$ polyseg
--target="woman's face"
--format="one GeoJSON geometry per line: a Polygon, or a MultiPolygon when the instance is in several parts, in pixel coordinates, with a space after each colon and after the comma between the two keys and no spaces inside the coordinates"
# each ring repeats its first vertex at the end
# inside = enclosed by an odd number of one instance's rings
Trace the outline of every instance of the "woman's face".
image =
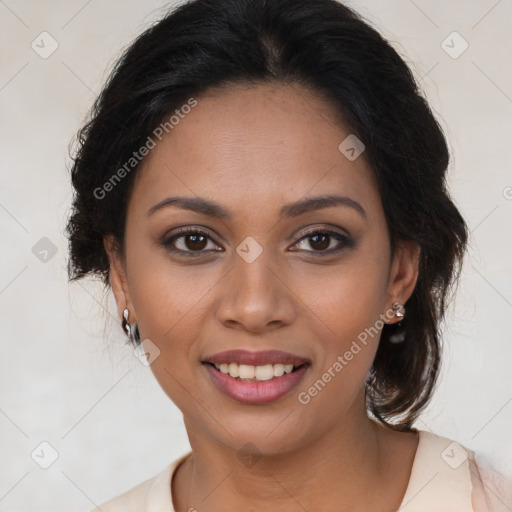
{"type": "Polygon", "coordinates": [[[351,134],[331,117],[329,105],[305,88],[267,85],[249,88],[233,87],[197,98],[197,104],[150,151],[136,177],[127,212],[125,246],[126,266],[119,265],[108,239],[105,245],[111,257],[112,283],[120,313],[128,306],[131,322],[137,320],[147,351],[159,354],[150,366],[162,388],[181,410],[190,435],[207,437],[237,450],[249,441],[263,453],[278,453],[304,446],[341,423],[355,425],[365,417],[364,382],[376,352],[383,322],[393,323],[389,311],[394,300],[403,304],[412,293],[416,278],[417,252],[402,245],[391,258],[386,222],[377,187],[364,157],[350,150],[350,140],[339,146],[351,134]],[[315,203],[313,199],[339,195],[338,201],[315,203]],[[183,227],[203,234],[178,233],[183,227]],[[298,369],[287,374],[289,364],[298,369]],[[161,203],[171,197],[180,199],[161,203]]]}

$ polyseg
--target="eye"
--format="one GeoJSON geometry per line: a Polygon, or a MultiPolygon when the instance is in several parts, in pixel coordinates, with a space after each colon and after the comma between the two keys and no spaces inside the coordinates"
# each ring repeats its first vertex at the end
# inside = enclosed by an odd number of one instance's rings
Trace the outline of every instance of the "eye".
{"type": "Polygon", "coordinates": [[[307,252],[314,252],[331,254],[342,250],[348,247],[352,247],[354,244],[353,240],[345,234],[325,229],[316,229],[318,230],[311,231],[301,238],[294,246],[307,252]]]}
{"type": "MultiPolygon", "coordinates": [[[[214,241],[210,234],[200,229],[187,227],[179,229],[170,236],[167,236],[162,240],[161,245],[171,252],[189,256],[197,256],[214,251],[216,252],[223,251],[214,241]]],[[[316,229],[303,234],[302,238],[294,245],[292,251],[299,250],[303,250],[307,252],[316,252],[319,256],[326,255],[338,252],[346,248],[353,247],[355,241],[347,235],[339,232],[326,229],[316,229]]]]}
{"type": "Polygon", "coordinates": [[[162,240],[161,245],[172,252],[181,253],[193,256],[212,251],[222,251],[214,242],[212,238],[207,232],[194,228],[181,228],[171,236],[167,236],[162,240]]]}

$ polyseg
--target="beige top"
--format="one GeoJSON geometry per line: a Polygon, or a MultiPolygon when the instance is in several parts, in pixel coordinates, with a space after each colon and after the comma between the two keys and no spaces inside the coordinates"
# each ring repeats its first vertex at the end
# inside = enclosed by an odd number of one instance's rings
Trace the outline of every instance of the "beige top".
{"type": "MultiPolygon", "coordinates": [[[[425,431],[419,431],[419,440],[407,489],[399,509],[400,512],[512,512],[512,482],[505,480],[503,476],[493,471],[484,471],[475,461],[473,452],[450,440],[425,431]]],[[[191,451],[164,468],[160,473],[90,512],[175,512],[171,492],[171,480],[176,469],[191,453],[191,451]]]]}

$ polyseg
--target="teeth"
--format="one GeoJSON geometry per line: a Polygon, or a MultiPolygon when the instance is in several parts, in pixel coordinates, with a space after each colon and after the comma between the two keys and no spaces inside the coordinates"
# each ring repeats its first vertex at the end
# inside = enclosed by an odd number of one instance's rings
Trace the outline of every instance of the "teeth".
{"type": "MultiPolygon", "coordinates": [[[[285,372],[285,366],[282,364],[275,364],[274,366],[273,364],[274,372],[274,376],[278,377],[283,375],[285,372]]],[[[292,368],[293,370],[293,365],[292,368]]]]}
{"type": "Polygon", "coordinates": [[[264,381],[272,379],[274,375],[273,365],[269,364],[268,365],[260,366],[256,366],[255,369],[255,376],[257,380],[264,381]]]}
{"type": "Polygon", "coordinates": [[[256,379],[260,381],[265,381],[270,380],[275,377],[279,377],[286,373],[291,373],[295,365],[289,364],[285,365],[281,364],[270,364],[258,366],[240,364],[236,363],[224,363],[219,365],[215,363],[215,367],[223,373],[235,378],[246,379],[256,379]]]}
{"type": "Polygon", "coordinates": [[[229,369],[228,373],[233,377],[239,377],[239,365],[236,363],[230,363],[229,365],[229,369]]]}
{"type": "Polygon", "coordinates": [[[247,365],[239,365],[239,377],[242,379],[251,379],[255,377],[255,366],[247,365]]]}

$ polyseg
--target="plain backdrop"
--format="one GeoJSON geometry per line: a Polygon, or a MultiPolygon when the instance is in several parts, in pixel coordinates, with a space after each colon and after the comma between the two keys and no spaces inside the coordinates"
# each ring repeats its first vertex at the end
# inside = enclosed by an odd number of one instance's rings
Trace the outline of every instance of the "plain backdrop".
{"type": "MultiPolygon", "coordinates": [[[[171,4],[156,0],[115,2],[94,0],[44,1],[0,0],[0,71],[1,133],[0,216],[1,236],[0,295],[0,511],[18,512],[87,510],[150,477],[189,449],[180,411],[167,398],[148,369],[135,358],[125,342],[111,294],[103,295],[101,284],[90,279],[69,286],[65,270],[68,243],[63,234],[72,195],[69,179],[68,147],[120,52],[144,29],[157,20],[171,4]],[[52,44],[59,47],[44,59],[41,53],[52,50],[52,44]]],[[[476,452],[479,458],[507,474],[512,475],[512,243],[511,239],[512,191],[511,155],[512,69],[510,65],[512,6],[511,0],[386,0],[354,0],[349,3],[379,29],[413,68],[449,139],[452,155],[449,173],[450,191],[471,229],[471,243],[455,305],[451,309],[445,329],[444,366],[434,400],[415,426],[454,439],[476,452]]]]}

